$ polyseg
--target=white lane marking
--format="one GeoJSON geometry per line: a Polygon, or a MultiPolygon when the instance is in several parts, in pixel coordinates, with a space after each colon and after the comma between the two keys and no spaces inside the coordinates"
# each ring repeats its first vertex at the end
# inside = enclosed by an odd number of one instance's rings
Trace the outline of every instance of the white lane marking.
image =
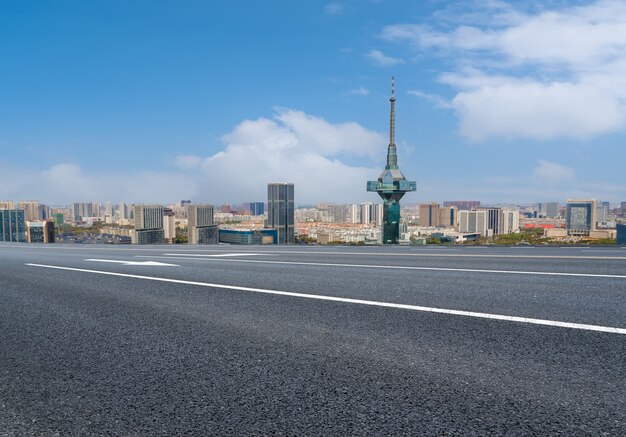
{"type": "MultiPolygon", "coordinates": [[[[148,256],[151,258],[174,259],[216,261],[224,261],[246,263],[281,264],[288,265],[303,265],[333,267],[368,268],[384,269],[405,270],[443,271],[458,272],[488,273],[499,274],[510,274],[531,275],[585,277],[610,278],[613,279],[626,279],[626,275],[618,275],[583,273],[553,272],[529,271],[501,270],[434,267],[400,266],[357,264],[329,263],[311,262],[281,261],[255,260],[248,260],[234,259],[228,260],[214,259],[211,255],[171,254],[164,254],[164,256],[148,256]]],[[[148,257],[137,255],[137,258],[148,257]]]]}
{"type": "Polygon", "coordinates": [[[116,263],[119,264],[131,266],[180,266],[176,264],[171,264],[154,261],[141,261],[143,262],[135,261],[114,260],[108,259],[85,259],[85,261],[94,262],[116,263]]]}
{"type": "Polygon", "coordinates": [[[622,334],[626,334],[626,329],[614,327],[566,322],[532,318],[485,313],[403,304],[340,297],[274,290],[221,284],[217,284],[183,280],[103,271],[58,266],[27,263],[28,266],[106,275],[131,278],[212,288],[233,290],[302,298],[355,304],[398,309],[454,315],[478,318],[500,320],[524,323],[593,331],[622,334]]]}
{"type": "Polygon", "coordinates": [[[207,257],[217,257],[215,258],[224,257],[233,257],[250,256],[254,256],[265,255],[261,253],[226,253],[222,254],[204,255],[200,256],[207,257]]]}
{"type": "MultiPolygon", "coordinates": [[[[452,257],[485,258],[538,259],[574,259],[597,260],[626,260],[626,256],[616,248],[617,256],[559,255],[531,255],[509,254],[472,254],[432,253],[422,253],[408,252],[404,253],[377,251],[377,246],[370,252],[335,251],[317,250],[260,250],[249,248],[245,250],[261,254],[291,254],[314,255],[366,256],[383,257],[452,257]]],[[[50,250],[75,250],[84,251],[88,250],[101,251],[114,251],[118,253],[129,252],[161,252],[165,250],[172,250],[172,245],[156,245],[152,248],[126,247],[122,248],[88,247],[78,245],[82,247],[65,247],[61,244],[45,245],[32,245],[24,242],[22,246],[0,244],[0,248],[20,248],[50,250]]],[[[201,252],[222,252],[226,250],[244,250],[235,248],[221,249],[197,249],[185,248],[186,251],[201,252]]],[[[474,249],[493,249],[493,246],[477,246],[473,247],[462,247],[462,252],[467,248],[469,253],[474,249]]],[[[572,249],[569,247],[559,247],[565,249],[572,249]]]]}

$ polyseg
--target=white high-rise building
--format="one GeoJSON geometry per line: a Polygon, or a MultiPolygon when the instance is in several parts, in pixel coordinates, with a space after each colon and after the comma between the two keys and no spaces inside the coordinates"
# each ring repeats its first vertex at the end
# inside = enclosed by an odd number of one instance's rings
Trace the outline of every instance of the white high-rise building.
{"type": "Polygon", "coordinates": [[[501,228],[499,233],[506,234],[515,233],[519,232],[520,226],[520,218],[519,211],[507,209],[503,209],[502,212],[501,228]]]}
{"type": "Polygon", "coordinates": [[[363,224],[370,224],[372,221],[372,215],[373,205],[371,202],[367,202],[360,205],[360,222],[363,224]]]}
{"type": "Polygon", "coordinates": [[[377,204],[375,205],[374,206],[374,221],[377,225],[382,226],[383,222],[383,216],[384,208],[383,204],[377,204]]]}
{"type": "Polygon", "coordinates": [[[176,220],[174,212],[168,208],[164,208],[163,211],[164,216],[163,217],[164,242],[170,244],[174,244],[176,239],[176,220]]]}
{"type": "Polygon", "coordinates": [[[488,211],[484,210],[474,210],[470,211],[462,210],[459,213],[459,231],[462,233],[478,233],[482,236],[491,236],[492,232],[488,227],[488,211]]]}

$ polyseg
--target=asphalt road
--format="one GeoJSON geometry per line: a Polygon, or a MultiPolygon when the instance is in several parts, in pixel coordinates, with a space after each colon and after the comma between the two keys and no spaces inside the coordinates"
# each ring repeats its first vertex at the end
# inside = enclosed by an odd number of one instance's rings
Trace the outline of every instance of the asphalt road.
{"type": "Polygon", "coordinates": [[[311,435],[442,435],[626,435],[626,248],[377,247],[87,246],[0,244],[0,435],[255,435],[260,434],[311,435]]]}

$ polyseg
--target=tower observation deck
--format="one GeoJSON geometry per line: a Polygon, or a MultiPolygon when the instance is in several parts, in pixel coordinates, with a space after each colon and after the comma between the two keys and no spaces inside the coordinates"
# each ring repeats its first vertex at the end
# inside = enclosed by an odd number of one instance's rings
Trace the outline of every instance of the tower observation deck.
{"type": "Polygon", "coordinates": [[[416,191],[416,181],[408,181],[398,167],[395,139],[395,108],[394,79],[392,76],[392,82],[390,102],[391,103],[390,120],[390,141],[387,152],[387,164],[384,170],[376,181],[367,181],[367,191],[372,192],[377,192],[384,202],[383,207],[382,244],[399,244],[400,206],[400,200],[406,192],[416,191]]]}

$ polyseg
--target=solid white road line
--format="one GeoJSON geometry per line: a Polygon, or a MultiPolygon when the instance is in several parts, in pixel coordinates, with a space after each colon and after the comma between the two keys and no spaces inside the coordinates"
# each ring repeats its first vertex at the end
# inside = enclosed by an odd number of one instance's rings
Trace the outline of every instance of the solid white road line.
{"type": "MultiPolygon", "coordinates": [[[[449,249],[438,251],[432,251],[438,253],[427,253],[430,248],[418,253],[413,251],[401,252],[389,252],[373,250],[368,252],[317,250],[258,250],[252,247],[244,248],[231,248],[201,249],[184,248],[185,251],[204,252],[218,252],[241,253],[232,251],[238,250],[260,254],[282,254],[317,255],[364,256],[387,257],[457,257],[480,258],[543,259],[573,259],[596,260],[619,260],[626,261],[626,257],[621,250],[616,249],[617,256],[564,255],[543,255],[537,254],[533,255],[511,254],[490,254],[486,253],[478,254],[441,253],[453,251],[449,249]]],[[[59,244],[49,245],[6,245],[0,244],[0,248],[18,249],[22,248],[31,249],[54,250],[74,250],[85,251],[89,250],[102,251],[115,251],[119,253],[123,251],[133,252],[137,251],[146,252],[157,252],[165,250],[172,250],[171,245],[154,246],[150,248],[128,247],[123,248],[91,247],[78,245],[82,247],[64,246],[59,244]]],[[[492,249],[494,246],[476,246],[474,247],[463,247],[461,251],[472,252],[473,249],[492,249]]],[[[572,249],[567,246],[562,249],[572,249]]]]}
{"type": "Polygon", "coordinates": [[[94,262],[116,263],[119,264],[131,266],[178,266],[180,265],[159,262],[153,261],[141,261],[143,262],[135,261],[115,260],[107,259],[85,259],[85,261],[94,262]]]}
{"type": "Polygon", "coordinates": [[[162,282],[241,291],[252,292],[264,294],[285,296],[346,303],[379,307],[401,309],[422,312],[428,312],[486,319],[491,319],[523,323],[601,332],[622,334],[626,334],[626,329],[614,327],[574,323],[540,319],[475,312],[394,303],[320,295],[255,288],[220,284],[216,284],[148,276],[110,272],[40,264],[27,263],[26,265],[36,267],[105,275],[139,279],[162,282]]]}
{"type": "Polygon", "coordinates": [[[433,267],[401,266],[380,265],[358,264],[329,263],[311,262],[281,261],[258,260],[224,259],[216,259],[209,255],[175,254],[167,253],[162,256],[135,256],[139,258],[147,257],[152,258],[186,260],[223,261],[245,263],[278,264],[289,265],[322,266],[329,267],[368,268],[401,270],[445,271],[456,272],[489,273],[496,274],[511,274],[530,275],[553,276],[586,277],[599,278],[626,279],[626,275],[615,275],[603,274],[581,273],[555,272],[527,271],[481,269],[455,268],[433,267]]]}

